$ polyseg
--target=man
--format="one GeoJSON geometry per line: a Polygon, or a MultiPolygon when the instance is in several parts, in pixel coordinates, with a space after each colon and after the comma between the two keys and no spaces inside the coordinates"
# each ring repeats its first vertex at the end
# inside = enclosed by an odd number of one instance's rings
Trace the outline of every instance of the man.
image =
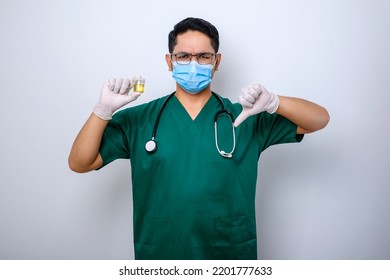
{"type": "Polygon", "coordinates": [[[70,168],[77,172],[86,172],[100,168],[118,158],[131,159],[134,217],[134,243],[136,259],[257,259],[255,213],[255,195],[258,161],[261,152],[271,145],[301,141],[304,133],[310,133],[325,127],[329,119],[326,109],[303,99],[279,96],[268,91],[260,84],[253,84],[243,89],[239,98],[240,104],[234,104],[212,92],[210,82],[221,61],[219,50],[219,37],[217,29],[209,22],[196,18],[187,18],[175,25],[169,36],[169,52],[166,56],[167,65],[177,83],[175,94],[154,100],[149,103],[122,110],[112,116],[113,112],[137,98],[139,93],[129,93],[133,83],[126,79],[113,79],[105,83],[98,103],[74,142],[69,158],[70,168]]]}

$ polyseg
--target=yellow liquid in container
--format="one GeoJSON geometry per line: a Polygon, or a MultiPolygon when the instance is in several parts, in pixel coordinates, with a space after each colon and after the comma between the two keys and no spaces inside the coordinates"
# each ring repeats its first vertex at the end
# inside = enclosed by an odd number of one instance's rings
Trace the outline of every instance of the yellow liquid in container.
{"type": "Polygon", "coordinates": [[[144,84],[139,83],[135,83],[134,86],[133,91],[134,89],[134,93],[135,92],[143,93],[144,91],[144,84]]]}

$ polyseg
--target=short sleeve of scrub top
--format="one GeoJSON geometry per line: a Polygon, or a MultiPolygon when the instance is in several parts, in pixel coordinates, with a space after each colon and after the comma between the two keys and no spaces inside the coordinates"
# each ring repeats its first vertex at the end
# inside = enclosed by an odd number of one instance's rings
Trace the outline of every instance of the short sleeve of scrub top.
{"type": "MultiPolygon", "coordinates": [[[[217,151],[215,138],[214,121],[215,113],[222,108],[216,97],[211,97],[197,117],[193,121],[174,95],[167,104],[161,115],[156,137],[157,151],[151,154],[145,151],[145,143],[151,139],[154,124],[165,97],[158,99],[146,104],[126,109],[116,113],[108,124],[101,143],[100,152],[105,165],[119,158],[130,159],[133,194],[133,222],[135,259],[257,259],[257,246],[255,208],[255,197],[259,155],[271,145],[302,141],[303,135],[296,135],[297,126],[285,118],[276,114],[261,113],[246,120],[236,129],[236,148],[231,159],[224,158],[217,151]]],[[[232,125],[228,118],[220,117],[218,124],[218,144],[222,150],[230,151],[232,147],[232,125]]],[[[242,110],[241,104],[232,104],[227,98],[222,98],[224,105],[236,118],[242,110]]]]}

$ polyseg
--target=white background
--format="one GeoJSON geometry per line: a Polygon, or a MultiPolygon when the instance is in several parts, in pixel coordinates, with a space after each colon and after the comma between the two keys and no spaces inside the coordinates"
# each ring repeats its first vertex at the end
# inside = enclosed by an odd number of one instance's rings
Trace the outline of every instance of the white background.
{"type": "Polygon", "coordinates": [[[275,146],[264,152],[260,159],[257,198],[257,207],[259,259],[390,259],[390,191],[389,158],[390,114],[389,107],[390,57],[390,1],[381,0],[327,0],[197,1],[94,1],[90,0],[54,1],[1,0],[0,5],[0,160],[0,259],[133,259],[131,184],[129,162],[117,161],[97,172],[77,174],[70,171],[67,164],[68,153],[75,137],[97,101],[105,78],[130,77],[139,73],[147,78],[146,92],[134,104],[139,104],[167,94],[174,90],[175,84],[166,66],[164,56],[167,52],[167,36],[174,24],[188,16],[201,17],[213,23],[220,31],[222,62],[213,82],[213,90],[235,101],[240,89],[253,81],[260,81],[270,90],[279,94],[305,98],[326,106],[332,119],[324,130],[305,137],[301,144],[275,146]]]}

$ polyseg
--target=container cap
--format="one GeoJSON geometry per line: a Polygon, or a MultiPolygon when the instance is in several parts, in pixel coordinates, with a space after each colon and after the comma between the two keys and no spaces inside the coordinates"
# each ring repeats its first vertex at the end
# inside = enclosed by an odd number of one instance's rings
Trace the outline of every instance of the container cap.
{"type": "Polygon", "coordinates": [[[141,77],[143,76],[139,75],[135,75],[132,80],[134,83],[138,81],[138,82],[145,83],[145,79],[141,77]]]}

